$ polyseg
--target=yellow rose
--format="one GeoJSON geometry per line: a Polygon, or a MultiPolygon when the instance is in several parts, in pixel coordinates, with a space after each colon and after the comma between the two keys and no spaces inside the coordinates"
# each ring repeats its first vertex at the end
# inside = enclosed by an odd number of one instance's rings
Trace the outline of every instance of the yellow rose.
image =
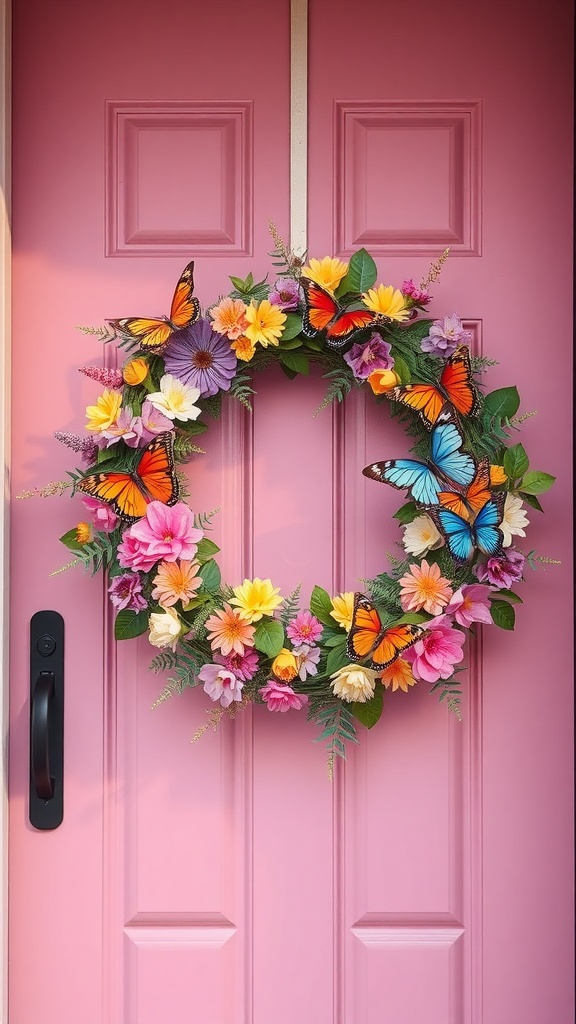
{"type": "Polygon", "coordinates": [[[284,682],[291,682],[296,676],[298,672],[298,665],[297,660],[293,652],[285,648],[283,648],[274,660],[272,666],[272,671],[275,676],[284,682]]]}
{"type": "Polygon", "coordinates": [[[375,394],[382,394],[390,390],[395,387],[400,383],[400,379],[394,370],[390,369],[380,369],[372,372],[367,379],[370,386],[375,394]]]}
{"type": "Polygon", "coordinates": [[[142,383],[148,375],[149,370],[147,361],[143,357],[138,357],[131,360],[124,365],[122,373],[124,381],[127,385],[136,386],[142,383]]]}
{"type": "Polygon", "coordinates": [[[333,693],[346,702],[365,702],[371,699],[374,693],[377,675],[375,671],[356,664],[349,664],[331,675],[333,693]]]}

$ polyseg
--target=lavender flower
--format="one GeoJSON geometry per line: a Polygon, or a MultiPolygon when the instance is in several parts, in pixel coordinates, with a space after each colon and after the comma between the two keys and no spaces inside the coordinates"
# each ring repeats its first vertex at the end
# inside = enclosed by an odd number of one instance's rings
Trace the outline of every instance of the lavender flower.
{"type": "Polygon", "coordinates": [[[80,454],[83,462],[89,465],[95,462],[99,448],[96,440],[90,437],[83,437],[67,432],[56,431],[54,435],[56,439],[68,446],[75,452],[80,454]]]}
{"type": "Polygon", "coordinates": [[[228,391],[236,371],[237,359],[230,342],[226,337],[213,331],[209,322],[201,318],[193,325],[175,333],[168,344],[164,357],[166,373],[172,375],[186,385],[196,387],[202,397],[214,396],[219,390],[228,391]]]}
{"type": "Polygon", "coordinates": [[[298,282],[290,278],[276,280],[277,281],[269,297],[270,302],[280,307],[281,310],[288,311],[297,309],[299,296],[299,287],[298,282]]]}
{"type": "Polygon", "coordinates": [[[428,336],[424,337],[421,342],[421,351],[445,358],[450,357],[456,350],[459,345],[470,342],[472,333],[463,329],[460,318],[454,313],[441,319],[434,321],[428,336]]]}
{"type": "Polygon", "coordinates": [[[368,378],[373,371],[390,369],[394,366],[394,361],[391,356],[391,345],[382,339],[379,334],[373,333],[368,341],[363,344],[354,344],[348,352],[344,354],[344,359],[350,367],[355,377],[363,380],[368,378]]]}

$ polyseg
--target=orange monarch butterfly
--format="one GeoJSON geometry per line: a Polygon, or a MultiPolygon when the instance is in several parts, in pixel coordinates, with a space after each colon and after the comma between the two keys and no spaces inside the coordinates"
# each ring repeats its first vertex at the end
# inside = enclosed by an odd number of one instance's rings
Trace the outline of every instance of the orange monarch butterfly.
{"type": "Polygon", "coordinates": [[[309,278],[302,277],[300,281],[306,297],[306,309],[303,316],[303,334],[311,339],[320,334],[324,335],[326,342],[331,348],[341,349],[361,331],[377,323],[383,323],[385,318],[375,312],[365,309],[350,310],[340,305],[331,293],[309,278]]]}
{"type": "Polygon", "coordinates": [[[200,301],[193,295],[194,281],[193,277],[194,261],[191,261],[184,269],[177,284],[172,300],[169,318],[150,318],[134,317],[107,321],[114,331],[125,335],[138,342],[141,347],[148,351],[160,350],[164,347],[173,333],[191,325],[200,317],[200,301]]]}
{"type": "Polygon", "coordinates": [[[363,594],[355,593],[352,623],[347,642],[347,654],[351,659],[360,660],[370,657],[372,669],[383,670],[407,649],[428,634],[428,630],[423,626],[407,623],[394,625],[387,628],[383,627],[379,613],[370,600],[363,594]]]}
{"type": "Polygon", "coordinates": [[[483,508],[492,497],[492,491],[490,487],[489,459],[485,458],[479,462],[475,477],[462,494],[455,492],[439,492],[437,498],[438,504],[466,520],[470,520],[483,508]]]}
{"type": "Polygon", "coordinates": [[[131,472],[104,471],[86,476],[77,485],[79,490],[108,504],[121,519],[128,523],[132,523],[145,516],[147,505],[153,500],[158,500],[169,506],[173,505],[178,501],[179,489],[174,467],[173,452],[173,432],[166,432],[158,435],[143,449],[135,469],[131,472]]]}
{"type": "Polygon", "coordinates": [[[460,346],[451,357],[447,360],[437,384],[411,384],[395,387],[386,393],[388,398],[398,402],[414,410],[429,430],[438,422],[445,422],[449,415],[450,406],[463,416],[474,415],[478,410],[478,394],[473,381],[468,347],[460,346]]]}

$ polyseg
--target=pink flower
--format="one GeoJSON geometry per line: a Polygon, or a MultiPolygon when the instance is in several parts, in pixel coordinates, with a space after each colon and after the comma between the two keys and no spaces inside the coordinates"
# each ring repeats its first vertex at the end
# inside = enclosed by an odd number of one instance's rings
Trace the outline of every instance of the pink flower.
{"type": "Polygon", "coordinates": [[[401,586],[400,601],[404,611],[418,611],[423,610],[433,615],[439,615],[451,597],[453,592],[449,584],[449,580],[441,576],[440,567],[435,563],[429,564],[424,558],[419,565],[414,563],[409,566],[409,570],[399,581],[401,586]]]}
{"type": "Polygon", "coordinates": [[[126,530],[122,541],[118,547],[118,561],[121,566],[148,571],[160,560],[175,561],[180,558],[186,560],[193,560],[197,550],[197,542],[203,538],[203,531],[194,527],[194,519],[192,511],[182,501],[170,507],[159,501],[151,501],[147,507],[146,515],[126,530]]]}
{"type": "Polygon", "coordinates": [[[451,615],[459,625],[469,628],[475,622],[493,623],[490,612],[489,595],[493,592],[491,587],[480,584],[463,585],[457,590],[444,610],[447,615],[451,615]]]}
{"type": "Polygon", "coordinates": [[[110,599],[115,608],[119,611],[125,609],[136,611],[141,611],[147,607],[147,602],[142,593],[142,578],[139,573],[132,572],[116,576],[112,579],[109,589],[110,599]]]}
{"type": "Polygon", "coordinates": [[[428,682],[437,682],[440,678],[449,679],[453,673],[453,666],[463,659],[463,647],[465,640],[465,634],[459,630],[452,628],[446,616],[443,615],[426,623],[426,629],[430,631],[424,638],[420,640],[411,648],[403,653],[404,659],[412,664],[413,671],[415,678],[428,682]]]}
{"type": "Polygon", "coordinates": [[[288,625],[286,629],[286,634],[291,641],[296,645],[307,644],[314,644],[321,636],[323,627],[319,621],[309,610],[305,610],[297,615],[288,625]]]}
{"type": "Polygon", "coordinates": [[[405,296],[411,298],[414,303],[424,304],[430,301],[431,296],[426,289],[417,287],[412,279],[410,279],[403,282],[401,290],[405,296]]]}
{"type": "Polygon", "coordinates": [[[279,306],[284,311],[294,310],[298,308],[299,289],[299,285],[297,281],[289,278],[284,278],[277,281],[269,297],[270,302],[279,306]]]}
{"type": "Polygon", "coordinates": [[[147,399],[143,403],[141,415],[141,435],[139,446],[143,446],[153,439],[154,436],[174,429],[173,421],[168,418],[147,399]]]}
{"type": "Polygon", "coordinates": [[[138,447],[142,434],[142,423],[140,417],[133,416],[131,407],[122,407],[115,421],[106,429],[102,431],[102,437],[107,439],[107,443],[106,447],[110,447],[121,439],[130,447],[138,447]]]}
{"type": "Polygon", "coordinates": [[[290,686],[281,684],[275,681],[271,680],[260,691],[260,695],[267,705],[269,711],[273,711],[286,712],[290,709],[300,710],[303,705],[307,703],[308,699],[307,695],[301,694],[297,694],[290,686]]]}
{"type": "Polygon", "coordinates": [[[82,499],[84,505],[91,515],[95,528],[104,532],[112,532],[118,525],[120,521],[119,518],[108,505],[97,499],[87,496],[82,499]]]}
{"type": "Polygon", "coordinates": [[[293,653],[296,658],[299,678],[304,681],[308,675],[317,675],[317,667],[321,654],[321,648],[307,644],[303,644],[293,648],[293,653]]]}
{"type": "Polygon", "coordinates": [[[252,679],[256,672],[259,662],[259,656],[255,650],[245,650],[244,655],[232,650],[228,655],[216,654],[214,656],[215,662],[224,666],[228,671],[233,672],[238,679],[245,681],[252,679]]]}
{"type": "Polygon", "coordinates": [[[203,689],[214,702],[219,701],[222,707],[227,707],[234,701],[241,701],[242,695],[243,682],[231,672],[219,665],[213,664],[205,664],[198,673],[198,677],[204,684],[203,689]]]}
{"type": "Polygon", "coordinates": [[[522,578],[525,557],[522,553],[512,548],[508,548],[501,556],[489,558],[487,561],[478,563],[474,569],[476,575],[481,582],[485,581],[500,589],[509,589],[522,578]]]}
{"type": "Polygon", "coordinates": [[[372,372],[381,369],[391,369],[395,363],[391,355],[391,345],[382,339],[379,334],[373,333],[365,344],[355,343],[343,357],[350,367],[355,377],[363,380],[368,378],[372,372]]]}

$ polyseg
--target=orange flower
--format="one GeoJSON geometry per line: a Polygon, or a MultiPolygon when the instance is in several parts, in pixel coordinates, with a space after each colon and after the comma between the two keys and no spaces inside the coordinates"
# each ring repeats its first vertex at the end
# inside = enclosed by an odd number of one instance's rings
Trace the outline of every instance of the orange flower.
{"type": "Polygon", "coordinates": [[[381,674],[383,685],[387,688],[392,687],[392,693],[399,688],[408,693],[408,687],[413,686],[416,681],[413,675],[411,665],[401,657],[397,657],[381,674]]]}
{"type": "Polygon", "coordinates": [[[147,361],[143,357],[138,357],[131,360],[124,365],[122,372],[123,378],[125,383],[130,386],[136,386],[142,383],[148,375],[149,370],[147,361]]]}
{"type": "Polygon", "coordinates": [[[78,543],[83,544],[90,542],[92,539],[92,528],[87,522],[79,522],[76,527],[76,539],[78,543]]]}
{"type": "Polygon", "coordinates": [[[295,678],[298,673],[298,664],[295,656],[293,652],[285,648],[283,648],[273,661],[272,667],[272,671],[276,677],[284,682],[290,682],[295,678]]]}
{"type": "Polygon", "coordinates": [[[253,358],[255,351],[255,346],[246,336],[240,336],[238,339],[232,342],[231,347],[236,353],[237,359],[248,362],[253,358]]]}
{"type": "Polygon", "coordinates": [[[254,647],[254,627],[239,613],[226,603],[223,609],[217,609],[213,615],[209,617],[206,623],[206,628],[213,651],[220,648],[222,655],[226,656],[233,652],[240,655],[244,655],[246,647],[254,647]]]}
{"type": "Polygon", "coordinates": [[[490,486],[497,486],[505,483],[507,479],[507,475],[505,472],[503,467],[499,465],[494,465],[490,464],[490,486]]]}
{"type": "Polygon", "coordinates": [[[405,612],[423,610],[434,616],[441,614],[443,607],[448,603],[453,592],[447,579],[441,576],[440,567],[436,564],[429,565],[424,558],[420,564],[412,564],[407,572],[399,581],[401,586],[400,599],[402,607],[405,612]]]}
{"type": "Polygon", "coordinates": [[[224,335],[233,342],[239,338],[244,332],[249,323],[246,317],[246,306],[244,302],[238,299],[233,299],[229,297],[225,297],[209,311],[214,331],[224,335]]]}
{"type": "Polygon", "coordinates": [[[199,563],[186,560],[180,560],[173,562],[162,561],[158,567],[158,571],[152,582],[156,585],[151,595],[153,599],[158,601],[162,607],[171,607],[180,599],[183,603],[190,601],[196,594],[202,583],[202,578],[196,575],[199,569],[199,563]]]}
{"type": "Polygon", "coordinates": [[[380,369],[372,372],[367,379],[370,386],[375,394],[382,394],[390,390],[395,387],[400,383],[400,379],[394,370],[390,369],[380,369]]]}

